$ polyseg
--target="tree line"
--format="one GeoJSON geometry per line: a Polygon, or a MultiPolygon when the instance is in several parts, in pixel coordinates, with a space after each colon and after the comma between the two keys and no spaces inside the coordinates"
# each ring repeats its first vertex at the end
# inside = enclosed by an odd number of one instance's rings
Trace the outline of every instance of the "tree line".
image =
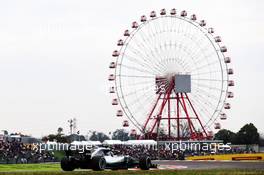
{"type": "Polygon", "coordinates": [[[223,140],[224,143],[239,144],[243,144],[247,145],[252,144],[257,144],[264,145],[264,138],[260,137],[260,135],[257,128],[251,123],[245,125],[237,132],[236,133],[226,129],[219,130],[214,136],[214,139],[217,140],[223,140]]]}
{"type": "MultiPolygon", "coordinates": [[[[259,144],[263,146],[264,146],[264,138],[260,137],[260,135],[257,128],[251,123],[245,125],[237,132],[236,133],[232,131],[226,129],[222,129],[217,132],[214,136],[214,140],[223,140],[224,143],[239,144],[247,144],[245,145],[254,144],[259,144]]],[[[91,131],[88,139],[92,141],[98,141],[102,142],[105,140],[113,139],[114,140],[119,140],[123,141],[132,140],[136,139],[135,136],[131,135],[123,129],[117,129],[113,132],[108,134],[102,133],[104,132],[91,131]]],[[[41,141],[55,141],[63,143],[69,143],[75,140],[81,141],[86,140],[84,136],[79,134],[77,134],[67,135],[63,134],[63,130],[60,126],[57,131],[57,133],[48,135],[43,137],[41,141]]]]}

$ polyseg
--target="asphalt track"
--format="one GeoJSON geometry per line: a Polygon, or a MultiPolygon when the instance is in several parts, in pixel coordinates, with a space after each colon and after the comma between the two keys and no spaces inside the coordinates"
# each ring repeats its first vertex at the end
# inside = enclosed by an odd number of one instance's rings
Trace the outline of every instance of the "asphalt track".
{"type": "Polygon", "coordinates": [[[159,165],[159,169],[204,169],[249,169],[260,170],[264,170],[264,161],[219,161],[181,161],[169,160],[166,160],[162,161],[153,161],[153,163],[157,163],[159,165]]]}

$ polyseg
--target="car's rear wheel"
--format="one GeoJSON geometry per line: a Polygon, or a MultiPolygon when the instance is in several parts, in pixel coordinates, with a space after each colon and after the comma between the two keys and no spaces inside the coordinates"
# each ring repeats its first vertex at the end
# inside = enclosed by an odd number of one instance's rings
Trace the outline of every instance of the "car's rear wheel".
{"type": "Polygon", "coordinates": [[[106,161],[104,157],[93,157],[92,160],[92,169],[96,171],[100,171],[105,169],[106,165],[106,161]]]}
{"type": "Polygon", "coordinates": [[[64,157],[61,161],[61,167],[63,171],[73,171],[75,169],[74,162],[69,159],[66,157],[64,157]]]}
{"type": "Polygon", "coordinates": [[[142,170],[149,170],[151,166],[151,159],[148,157],[143,157],[139,159],[139,168],[142,170]]]}

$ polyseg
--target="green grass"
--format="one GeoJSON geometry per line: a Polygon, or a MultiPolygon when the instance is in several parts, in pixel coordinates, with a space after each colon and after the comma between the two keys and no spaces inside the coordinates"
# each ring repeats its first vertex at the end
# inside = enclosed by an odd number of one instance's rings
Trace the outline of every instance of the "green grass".
{"type": "Polygon", "coordinates": [[[43,164],[0,164],[0,175],[2,175],[1,172],[8,172],[13,171],[11,172],[18,171],[56,171],[60,170],[60,164],[56,163],[45,163],[43,164]]]}
{"type": "Polygon", "coordinates": [[[0,175],[137,175],[135,174],[144,175],[263,175],[264,171],[258,170],[242,170],[230,169],[202,170],[165,170],[135,171],[127,171],[123,170],[117,171],[110,171],[108,170],[99,172],[83,170],[79,170],[71,172],[65,172],[61,171],[60,166],[59,164],[19,164],[3,165],[4,164],[0,165],[0,175]]]}

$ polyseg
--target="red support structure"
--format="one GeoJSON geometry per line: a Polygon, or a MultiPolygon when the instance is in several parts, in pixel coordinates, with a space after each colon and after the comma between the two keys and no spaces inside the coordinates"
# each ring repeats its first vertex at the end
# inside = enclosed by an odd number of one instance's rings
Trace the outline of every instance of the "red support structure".
{"type": "Polygon", "coordinates": [[[202,123],[199,117],[198,116],[198,115],[190,100],[186,92],[185,94],[186,98],[188,101],[196,117],[199,122],[200,126],[201,125],[203,132],[208,139],[208,135],[203,125],[202,124],[202,123]]]}
{"type": "Polygon", "coordinates": [[[162,94],[160,93],[158,96],[158,97],[149,115],[148,116],[148,117],[144,125],[143,130],[145,133],[146,127],[156,107],[159,101],[162,94]]]}
{"type": "Polygon", "coordinates": [[[186,107],[186,106],[183,95],[184,94],[180,93],[182,102],[183,109],[186,115],[188,122],[189,127],[191,134],[190,138],[193,139],[192,136],[193,138],[193,132],[194,134],[193,129],[193,125],[191,120],[190,119],[187,108],[186,107]]]}
{"type": "Polygon", "coordinates": [[[168,100],[168,136],[170,139],[171,135],[171,128],[170,119],[171,121],[170,116],[170,110],[171,112],[170,107],[170,97],[168,100]]]}
{"type": "Polygon", "coordinates": [[[176,101],[177,107],[177,140],[180,140],[180,123],[179,119],[180,121],[179,117],[180,113],[179,112],[179,95],[180,94],[176,93],[176,97],[178,97],[176,99],[177,103],[176,101]]]}
{"type": "Polygon", "coordinates": [[[163,91],[157,90],[157,99],[151,109],[149,114],[143,127],[144,135],[142,138],[157,139],[160,125],[164,120],[169,120],[166,122],[168,131],[166,136],[162,136],[163,138],[158,139],[175,140],[188,140],[190,139],[195,140],[199,140],[208,138],[208,134],[202,123],[198,114],[195,109],[195,107],[192,103],[187,93],[183,92],[176,92],[174,78],[171,78],[168,84],[165,85],[166,89],[163,91]],[[184,127],[183,128],[184,123],[188,125],[187,131],[188,135],[184,135],[185,132],[183,131],[184,127]],[[175,123],[177,131],[173,136],[172,124],[175,123]],[[176,113],[172,114],[172,104],[175,105],[176,113]],[[167,113],[163,112],[166,108],[165,108],[167,104],[167,113]],[[199,131],[201,128],[202,132],[199,131]],[[175,122],[172,121],[175,120],[175,122]]]}

